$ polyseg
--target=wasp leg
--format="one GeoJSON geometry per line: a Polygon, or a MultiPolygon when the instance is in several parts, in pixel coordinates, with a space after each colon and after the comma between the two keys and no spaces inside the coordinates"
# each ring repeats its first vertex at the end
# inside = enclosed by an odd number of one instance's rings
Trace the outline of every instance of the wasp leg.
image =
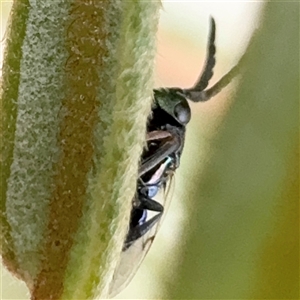
{"type": "Polygon", "coordinates": [[[182,145],[179,134],[171,134],[167,140],[157,149],[157,151],[143,161],[142,164],[139,169],[139,177],[143,176],[146,173],[152,169],[160,163],[169,155],[176,152],[181,146],[182,145]]]}
{"type": "Polygon", "coordinates": [[[149,142],[149,141],[162,140],[168,138],[170,138],[172,135],[173,134],[168,131],[162,130],[154,130],[152,131],[147,133],[146,137],[146,141],[149,142]]]}
{"type": "Polygon", "coordinates": [[[145,210],[149,210],[157,212],[160,212],[149,220],[142,224],[139,224],[135,226],[130,228],[127,235],[123,248],[123,251],[127,249],[132,243],[141,237],[149,231],[157,222],[160,218],[163,212],[164,208],[161,204],[150,198],[146,196],[139,194],[139,198],[140,202],[138,206],[135,209],[140,211],[145,210]]]}
{"type": "Polygon", "coordinates": [[[160,203],[152,199],[145,196],[139,195],[140,204],[139,204],[137,208],[140,209],[144,209],[153,211],[158,212],[163,212],[164,208],[160,203]]]}
{"type": "Polygon", "coordinates": [[[144,235],[150,230],[154,227],[154,225],[158,222],[162,215],[162,212],[160,212],[160,213],[154,216],[149,220],[142,224],[130,229],[128,233],[123,247],[123,251],[124,251],[129,248],[132,244],[134,242],[140,238],[144,235]]]}

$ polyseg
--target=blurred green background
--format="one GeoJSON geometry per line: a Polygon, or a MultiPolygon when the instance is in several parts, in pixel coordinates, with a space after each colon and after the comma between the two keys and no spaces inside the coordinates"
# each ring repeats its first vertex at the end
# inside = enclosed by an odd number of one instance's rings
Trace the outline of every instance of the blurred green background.
{"type": "MultiPolygon", "coordinates": [[[[213,84],[236,63],[244,52],[254,30],[264,23],[263,30],[258,33],[249,50],[248,70],[242,80],[237,80],[208,103],[192,104],[192,120],[188,127],[187,138],[180,168],[176,173],[173,200],[157,237],[143,264],[133,280],[116,299],[159,299],[163,298],[194,299],[299,299],[299,171],[298,155],[299,139],[299,3],[268,3],[264,9],[264,2],[202,2],[164,1],[157,41],[156,87],[168,86],[191,87],[201,71],[205,55],[210,14],[217,20],[217,64],[213,84]]],[[[23,284],[14,279],[2,268],[1,299],[27,299],[26,289],[23,284]]],[[[9,2],[1,0],[1,35],[3,35],[6,21],[10,6],[9,2]]]]}

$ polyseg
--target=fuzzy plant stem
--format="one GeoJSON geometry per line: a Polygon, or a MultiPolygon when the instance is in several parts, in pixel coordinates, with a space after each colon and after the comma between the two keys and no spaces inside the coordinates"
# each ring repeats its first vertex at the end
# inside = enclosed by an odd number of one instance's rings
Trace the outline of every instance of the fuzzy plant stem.
{"type": "Polygon", "coordinates": [[[4,263],[13,274],[25,281],[30,291],[32,299],[92,299],[99,296],[106,298],[110,281],[119,258],[128,225],[132,199],[135,192],[139,159],[145,140],[147,118],[151,110],[151,99],[153,83],[153,64],[155,52],[155,36],[160,5],[159,1],[106,1],[62,0],[58,1],[14,0],[7,36],[0,93],[1,107],[1,251],[4,263]]]}

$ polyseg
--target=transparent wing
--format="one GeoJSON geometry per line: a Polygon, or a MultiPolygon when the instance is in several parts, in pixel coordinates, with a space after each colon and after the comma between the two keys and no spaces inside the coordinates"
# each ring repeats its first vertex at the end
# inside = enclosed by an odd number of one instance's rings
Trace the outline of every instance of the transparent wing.
{"type": "Polygon", "coordinates": [[[126,287],[133,277],[137,271],[139,267],[149,250],[160,227],[163,220],[172,197],[172,193],[174,184],[174,173],[172,172],[169,176],[169,178],[165,186],[161,188],[157,195],[153,199],[158,202],[164,206],[164,210],[163,214],[159,216],[159,213],[153,212],[148,211],[147,221],[158,216],[159,219],[157,223],[144,235],[133,243],[130,247],[121,253],[119,264],[114,274],[112,282],[110,288],[110,297],[113,297],[122,291],[126,287]]]}

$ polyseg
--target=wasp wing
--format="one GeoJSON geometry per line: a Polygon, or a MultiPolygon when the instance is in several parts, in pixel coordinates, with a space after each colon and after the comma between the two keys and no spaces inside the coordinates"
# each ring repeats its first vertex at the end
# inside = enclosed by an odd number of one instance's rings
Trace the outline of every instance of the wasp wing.
{"type": "Polygon", "coordinates": [[[119,263],[114,273],[112,282],[111,282],[109,290],[109,296],[113,297],[120,293],[129,283],[137,271],[149,250],[160,227],[165,215],[166,211],[169,206],[170,201],[172,197],[172,194],[174,183],[173,171],[169,176],[169,179],[154,198],[154,200],[158,202],[164,206],[164,212],[160,215],[156,212],[149,212],[147,217],[147,221],[154,217],[160,219],[153,225],[151,229],[138,239],[131,244],[127,249],[122,252],[120,258],[119,263]]]}

